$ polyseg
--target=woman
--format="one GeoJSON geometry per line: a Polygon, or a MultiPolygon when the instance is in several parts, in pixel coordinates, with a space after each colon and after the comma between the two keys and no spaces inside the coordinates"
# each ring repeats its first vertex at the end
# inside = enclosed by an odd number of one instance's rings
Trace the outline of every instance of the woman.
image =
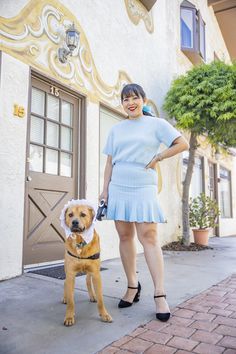
{"type": "Polygon", "coordinates": [[[144,115],[143,108],[146,102],[146,95],[141,86],[134,84],[129,84],[124,87],[121,93],[121,100],[124,110],[129,115],[126,119],[113,126],[109,134],[106,145],[103,151],[107,156],[107,160],[104,175],[104,185],[100,200],[104,199],[107,203],[107,218],[115,221],[115,225],[120,239],[120,253],[128,284],[126,293],[119,303],[120,308],[131,306],[135,302],[139,301],[141,286],[137,280],[136,267],[136,252],[134,239],[135,229],[139,240],[144,248],[144,254],[154,285],[154,298],[156,306],[156,318],[162,321],[167,321],[170,316],[170,311],[165,298],[163,256],[157,234],[157,223],[165,221],[157,200],[157,177],[155,168],[157,163],[188,149],[189,145],[177,130],[164,119],[144,115]],[[168,148],[161,153],[157,153],[160,143],[164,143],[168,148]]]}

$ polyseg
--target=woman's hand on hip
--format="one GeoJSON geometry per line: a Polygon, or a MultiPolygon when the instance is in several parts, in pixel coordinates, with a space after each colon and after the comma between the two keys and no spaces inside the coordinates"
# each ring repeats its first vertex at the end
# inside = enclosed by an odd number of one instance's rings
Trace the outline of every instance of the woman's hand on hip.
{"type": "Polygon", "coordinates": [[[152,159],[145,167],[147,169],[151,168],[151,169],[155,170],[156,166],[157,163],[152,159]]]}
{"type": "Polygon", "coordinates": [[[155,155],[152,159],[145,167],[146,169],[151,168],[154,170],[156,169],[156,166],[158,161],[162,161],[163,159],[162,155],[160,154],[156,154],[158,155],[155,155]]]}

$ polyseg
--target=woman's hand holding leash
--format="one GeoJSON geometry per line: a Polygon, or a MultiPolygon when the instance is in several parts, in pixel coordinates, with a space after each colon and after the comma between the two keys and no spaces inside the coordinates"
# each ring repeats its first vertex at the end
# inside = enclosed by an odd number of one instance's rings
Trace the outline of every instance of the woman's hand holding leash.
{"type": "Polygon", "coordinates": [[[99,197],[99,204],[103,199],[105,202],[105,204],[107,204],[108,196],[108,192],[107,191],[103,191],[99,197]]]}
{"type": "Polygon", "coordinates": [[[100,196],[99,199],[99,204],[97,212],[96,217],[97,220],[102,221],[103,217],[105,217],[107,212],[107,205],[108,195],[107,191],[103,191],[100,196]]]}
{"type": "Polygon", "coordinates": [[[102,219],[106,216],[107,210],[107,205],[104,199],[103,198],[100,202],[97,212],[96,217],[97,220],[102,221],[102,219]]]}

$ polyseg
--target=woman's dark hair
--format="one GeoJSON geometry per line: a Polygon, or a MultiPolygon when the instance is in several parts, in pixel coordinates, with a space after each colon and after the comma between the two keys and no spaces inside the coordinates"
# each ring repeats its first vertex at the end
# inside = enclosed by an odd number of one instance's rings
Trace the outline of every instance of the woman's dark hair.
{"type": "Polygon", "coordinates": [[[132,83],[134,84],[128,84],[124,86],[121,92],[121,100],[122,102],[125,97],[129,97],[133,95],[136,95],[143,98],[143,100],[146,99],[146,95],[143,89],[140,85],[136,84],[132,83]]]}

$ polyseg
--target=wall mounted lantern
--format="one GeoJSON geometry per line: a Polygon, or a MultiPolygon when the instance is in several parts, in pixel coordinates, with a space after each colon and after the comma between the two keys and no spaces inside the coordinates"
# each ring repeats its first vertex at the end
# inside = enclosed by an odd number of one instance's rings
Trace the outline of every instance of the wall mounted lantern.
{"type": "Polygon", "coordinates": [[[80,34],[75,28],[74,23],[66,30],[65,47],[59,48],[58,51],[58,57],[60,62],[62,63],[66,63],[69,55],[71,56],[74,50],[79,47],[79,42],[80,34]]]}

